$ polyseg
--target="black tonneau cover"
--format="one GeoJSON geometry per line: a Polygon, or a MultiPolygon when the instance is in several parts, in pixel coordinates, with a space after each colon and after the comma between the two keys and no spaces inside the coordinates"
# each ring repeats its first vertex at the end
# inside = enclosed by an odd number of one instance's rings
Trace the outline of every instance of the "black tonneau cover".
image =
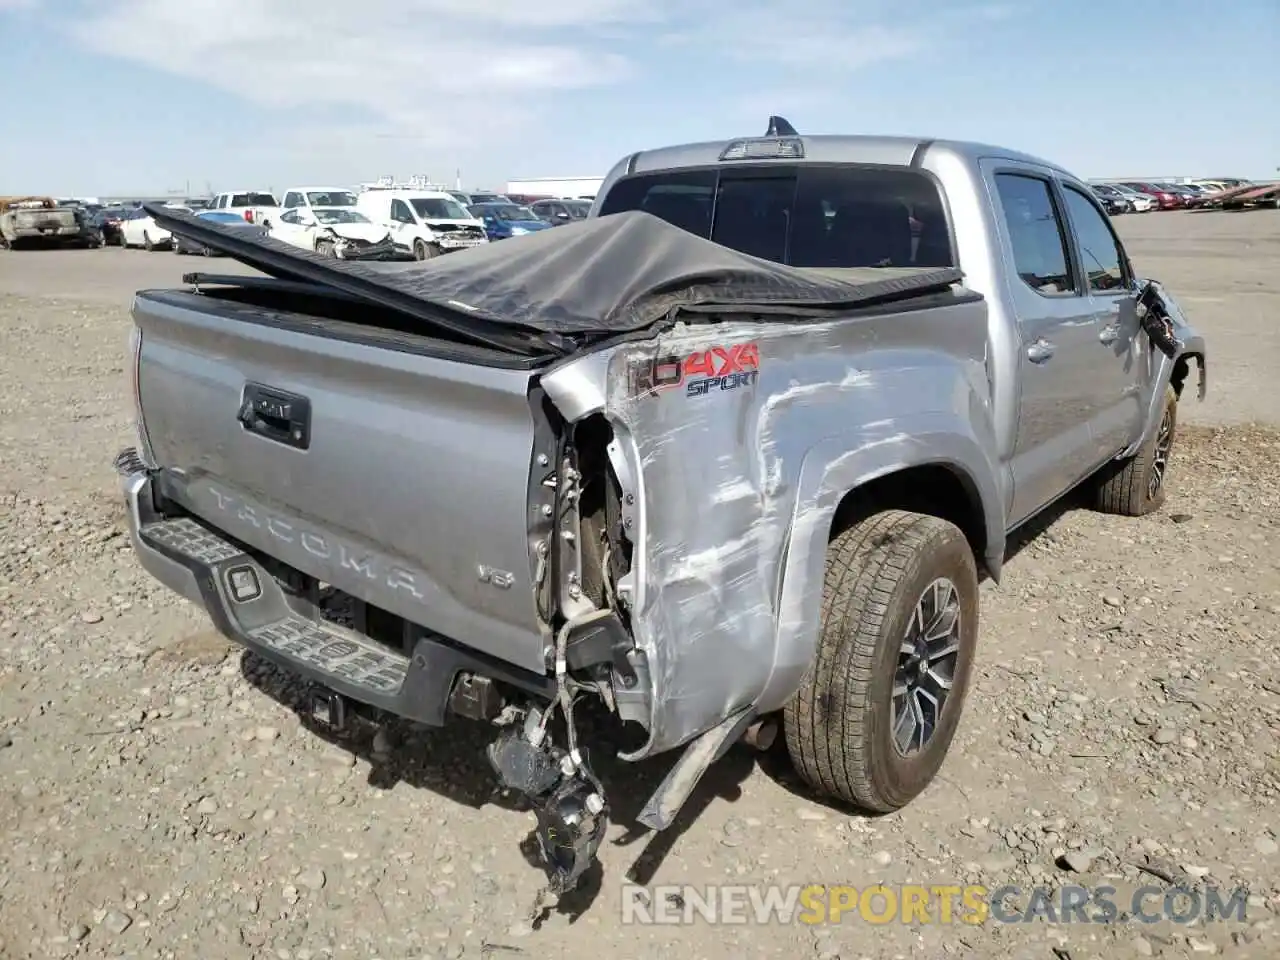
{"type": "Polygon", "coordinates": [[[645,329],[664,317],[673,320],[686,311],[746,311],[807,318],[835,315],[856,307],[944,290],[963,279],[960,271],[952,268],[864,268],[822,271],[791,267],[752,257],[696,236],[647,213],[635,211],[573,222],[526,236],[455,252],[422,262],[398,263],[351,262],[324,257],[267,237],[252,236],[178,210],[148,203],[145,208],[162,228],[197,241],[277,278],[321,285],[431,321],[446,313],[452,326],[464,319],[552,334],[616,334],[645,329]]]}

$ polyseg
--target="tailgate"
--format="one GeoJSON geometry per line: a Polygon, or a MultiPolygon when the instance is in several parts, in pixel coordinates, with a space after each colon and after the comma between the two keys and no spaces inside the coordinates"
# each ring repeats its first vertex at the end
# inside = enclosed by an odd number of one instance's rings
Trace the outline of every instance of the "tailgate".
{"type": "Polygon", "coordinates": [[[143,294],[135,301],[134,320],[142,334],[138,381],[146,433],[157,464],[166,469],[165,494],[212,526],[326,583],[470,647],[538,672],[545,672],[544,643],[535,606],[529,532],[529,483],[534,436],[527,370],[491,367],[335,338],[322,323],[288,325],[291,314],[263,324],[263,311],[188,294],[143,294]]]}

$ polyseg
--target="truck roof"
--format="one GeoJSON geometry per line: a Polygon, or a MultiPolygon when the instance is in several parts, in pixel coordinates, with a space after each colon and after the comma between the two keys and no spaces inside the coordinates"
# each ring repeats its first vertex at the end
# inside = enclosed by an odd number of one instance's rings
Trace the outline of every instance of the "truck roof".
{"type": "MultiPolygon", "coordinates": [[[[795,138],[804,144],[804,156],[788,162],[805,163],[861,163],[909,166],[925,151],[947,155],[969,163],[985,158],[995,157],[1037,164],[1071,175],[1058,165],[1029,154],[985,143],[917,137],[860,135],[801,135],[795,138]]],[[[732,143],[764,137],[746,136],[722,140],[682,144],[637,152],[624,160],[625,175],[676,168],[761,163],[758,159],[721,161],[721,155],[732,143]]]]}

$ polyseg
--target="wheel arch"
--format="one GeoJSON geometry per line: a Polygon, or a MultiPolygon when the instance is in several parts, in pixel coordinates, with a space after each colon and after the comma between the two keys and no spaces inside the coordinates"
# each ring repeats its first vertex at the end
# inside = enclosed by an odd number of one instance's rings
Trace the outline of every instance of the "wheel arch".
{"type": "Polygon", "coordinates": [[[833,537],[866,514],[885,509],[901,509],[936,516],[957,524],[974,550],[976,562],[998,582],[1005,550],[1005,508],[991,444],[984,444],[970,427],[944,415],[942,419],[905,426],[903,432],[850,449],[835,438],[806,455],[780,570],[774,668],[759,700],[762,710],[777,708],[790,697],[816,651],[827,549],[833,537]]]}
{"type": "Polygon", "coordinates": [[[888,509],[897,509],[934,516],[952,523],[964,533],[977,560],[982,563],[987,552],[989,537],[981,494],[971,474],[952,463],[934,462],[920,464],[884,473],[858,485],[845,493],[834,512],[828,534],[828,543],[850,527],[873,513],[888,509]]]}

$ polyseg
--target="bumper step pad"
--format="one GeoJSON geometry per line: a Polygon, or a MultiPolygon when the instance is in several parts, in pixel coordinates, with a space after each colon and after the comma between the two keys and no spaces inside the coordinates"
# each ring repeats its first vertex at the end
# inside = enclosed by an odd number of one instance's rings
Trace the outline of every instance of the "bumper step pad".
{"type": "Polygon", "coordinates": [[[206,607],[222,631],[237,641],[321,683],[369,702],[398,695],[409,671],[409,658],[347,628],[307,617],[294,608],[277,582],[252,557],[196,520],[185,517],[145,524],[139,531],[140,538],[192,571],[198,579],[206,607]]]}

